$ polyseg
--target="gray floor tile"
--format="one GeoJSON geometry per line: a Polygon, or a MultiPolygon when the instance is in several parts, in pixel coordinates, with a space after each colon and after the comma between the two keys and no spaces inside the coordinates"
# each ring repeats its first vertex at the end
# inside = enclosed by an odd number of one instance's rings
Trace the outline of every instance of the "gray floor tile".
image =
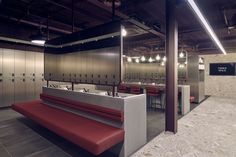
{"type": "Polygon", "coordinates": [[[52,147],[48,147],[50,148],[45,149],[42,151],[37,152],[27,156],[25,157],[71,157],[71,156],[60,149],[54,146],[52,147]]]}
{"type": "Polygon", "coordinates": [[[0,145],[0,157],[10,157],[10,156],[6,150],[2,147],[0,145]]]}
{"type": "Polygon", "coordinates": [[[26,139],[20,142],[15,143],[9,146],[6,146],[6,148],[13,157],[24,157],[33,153],[46,149],[51,146],[48,142],[40,137],[34,136],[36,137],[29,138],[31,139],[26,139]]]}

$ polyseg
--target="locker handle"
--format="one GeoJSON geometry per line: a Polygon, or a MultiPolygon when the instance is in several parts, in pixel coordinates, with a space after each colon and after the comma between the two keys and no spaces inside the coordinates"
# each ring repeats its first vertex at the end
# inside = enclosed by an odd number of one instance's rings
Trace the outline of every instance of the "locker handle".
{"type": "Polygon", "coordinates": [[[1,80],[0,78],[0,82],[3,82],[2,78],[1,80]]]}
{"type": "Polygon", "coordinates": [[[14,82],[14,79],[12,79],[12,82],[14,82]]]}

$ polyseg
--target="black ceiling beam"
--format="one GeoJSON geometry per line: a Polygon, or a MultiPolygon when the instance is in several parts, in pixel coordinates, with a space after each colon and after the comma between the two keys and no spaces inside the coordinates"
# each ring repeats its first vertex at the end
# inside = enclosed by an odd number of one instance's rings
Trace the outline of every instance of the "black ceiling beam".
{"type": "MultiPolygon", "coordinates": [[[[41,24],[27,20],[25,20],[21,19],[20,22],[25,24],[37,27],[47,28],[47,25],[41,24]]],[[[66,34],[70,34],[71,32],[72,31],[63,30],[65,29],[58,28],[51,26],[48,27],[48,28],[53,31],[62,33],[66,34]]],[[[17,18],[4,15],[0,15],[0,17],[8,19],[14,21],[19,22],[19,18],[18,20],[17,18]]]]}
{"type": "MultiPolygon", "coordinates": [[[[91,12],[85,10],[80,8],[79,10],[78,8],[79,12],[78,10],[77,12],[77,8],[74,8],[74,13],[77,14],[83,14],[87,16],[91,17],[95,19],[100,19],[98,20],[104,21],[104,18],[101,18],[101,16],[96,16],[95,14],[91,14],[91,12]]],[[[71,12],[72,10],[72,8],[64,5],[57,2],[55,2],[51,0],[43,0],[54,5],[62,8],[71,12]]],[[[77,0],[77,3],[75,1],[74,4],[75,5],[79,2],[77,0]]]]}
{"type": "MultiPolygon", "coordinates": [[[[82,29],[84,29],[84,25],[82,24],[76,24],[78,25],[74,24],[74,30],[75,28],[77,32],[78,31],[82,29]]],[[[47,16],[49,15],[50,16],[50,20],[52,20],[53,14],[54,14],[61,11],[62,10],[54,12],[50,11],[49,13],[49,11],[47,12],[47,16]]],[[[66,23],[63,21],[53,20],[53,21],[62,23],[66,25],[72,25],[67,23],[66,23]]],[[[29,3],[25,2],[27,1],[21,0],[22,1],[25,3],[27,3],[27,5],[30,5],[31,6],[33,2],[34,2],[36,1],[31,1],[31,3],[29,3]]],[[[41,17],[45,19],[44,20],[46,22],[43,23],[47,23],[47,20],[45,20],[46,19],[48,18],[46,17],[44,17],[40,16],[41,17]]],[[[51,3],[47,2],[53,6],[55,6],[55,4],[53,3],[51,3]]],[[[31,15],[36,16],[40,17],[37,15],[34,15],[32,13],[31,15]]],[[[51,6],[50,6],[46,8],[49,8],[48,10],[50,9],[51,6]]],[[[30,15],[30,13],[25,14],[28,15],[30,15]]]]}
{"type": "MultiPolygon", "coordinates": [[[[137,26],[138,27],[143,29],[147,31],[160,37],[161,38],[165,38],[165,34],[163,32],[157,31],[144,24],[143,23],[136,20],[121,12],[117,10],[116,9],[115,15],[126,21],[127,21],[137,26]]],[[[97,0],[87,0],[87,1],[95,6],[96,6],[112,14],[112,8],[108,7],[99,1],[97,0]]]]}
{"type": "MultiPolygon", "coordinates": [[[[45,28],[44,25],[46,25],[48,18],[49,17],[44,17],[32,14],[29,14],[28,16],[33,18],[37,18],[40,19],[40,23],[39,21],[38,24],[37,23],[32,21],[20,18],[13,17],[9,15],[0,15],[3,17],[7,17],[5,18],[9,17],[10,20],[15,19],[13,20],[19,22],[23,22],[23,23],[32,25],[32,24],[32,23],[36,23],[37,24],[33,24],[35,26],[42,25],[44,29],[45,28]],[[41,22],[44,21],[44,23],[41,22]],[[29,22],[24,22],[27,21],[29,22]]],[[[63,33],[67,34],[71,33],[71,30],[68,30],[64,28],[58,28],[54,26],[49,26],[49,29],[54,31],[63,33]]],[[[63,26],[64,25],[66,27],[71,28],[71,25],[60,21],[56,21],[52,19],[50,19],[51,23],[58,23],[58,24],[63,26]]],[[[12,8],[4,7],[5,9],[16,12],[17,13],[23,13],[22,11],[13,9],[12,8]]],[[[76,30],[82,30],[76,26],[75,25],[76,30]]]]}

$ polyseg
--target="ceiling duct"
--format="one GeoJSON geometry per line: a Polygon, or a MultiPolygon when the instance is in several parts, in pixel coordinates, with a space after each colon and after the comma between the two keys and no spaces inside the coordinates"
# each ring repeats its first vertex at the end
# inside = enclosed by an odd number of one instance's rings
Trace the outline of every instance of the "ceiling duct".
{"type": "MultiPolygon", "coordinates": [[[[105,3],[103,4],[109,7],[112,7],[112,2],[113,0],[99,0],[103,3],[105,3]]],[[[119,0],[114,0],[115,1],[115,7],[119,7],[121,5],[121,1],[119,0]]]]}

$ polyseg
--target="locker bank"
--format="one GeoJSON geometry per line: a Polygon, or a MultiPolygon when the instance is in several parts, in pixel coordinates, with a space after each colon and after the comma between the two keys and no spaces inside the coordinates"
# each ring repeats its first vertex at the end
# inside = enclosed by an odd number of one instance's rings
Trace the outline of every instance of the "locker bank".
{"type": "Polygon", "coordinates": [[[140,1],[126,0],[85,0],[81,1],[67,0],[0,0],[0,157],[112,157],[186,157],[197,156],[234,157],[236,153],[236,122],[236,76],[236,3],[231,0],[204,0],[159,0],[140,1]]]}

